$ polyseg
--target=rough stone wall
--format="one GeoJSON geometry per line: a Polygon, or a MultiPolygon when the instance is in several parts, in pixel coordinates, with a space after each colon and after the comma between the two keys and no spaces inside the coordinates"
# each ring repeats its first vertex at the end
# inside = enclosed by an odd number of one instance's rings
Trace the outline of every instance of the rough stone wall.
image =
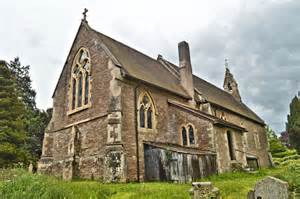
{"type": "MultiPolygon", "coordinates": [[[[261,125],[245,118],[232,113],[223,109],[218,108],[212,112],[216,112],[216,116],[220,118],[223,117],[228,121],[237,125],[244,127],[248,132],[242,134],[238,132],[234,133],[234,140],[236,148],[236,152],[239,163],[240,161],[246,167],[246,155],[255,156],[258,160],[259,166],[266,167],[270,166],[268,155],[268,147],[267,136],[264,127],[261,125]]],[[[229,158],[226,163],[223,162],[227,161],[223,159],[229,156],[224,154],[227,153],[228,155],[228,150],[226,134],[226,130],[235,131],[228,129],[218,129],[216,133],[217,138],[216,142],[218,145],[218,152],[223,163],[224,163],[224,167],[221,167],[221,170],[228,170],[229,158]]]]}
{"type": "Polygon", "coordinates": [[[154,102],[156,110],[156,127],[152,130],[138,128],[139,158],[140,180],[144,181],[144,154],[143,143],[144,141],[163,142],[167,143],[180,144],[180,132],[182,125],[192,124],[195,128],[195,133],[196,145],[193,147],[204,150],[214,150],[213,139],[213,128],[211,123],[207,120],[200,118],[181,109],[170,105],[167,100],[170,99],[187,104],[188,101],[164,91],[141,84],[137,84],[130,81],[122,82],[122,109],[124,113],[122,123],[122,134],[126,135],[123,140],[126,144],[125,146],[127,164],[128,166],[127,174],[129,179],[137,179],[137,167],[136,144],[136,131],[135,127],[136,121],[135,103],[134,98],[136,89],[136,98],[141,93],[145,91],[149,92],[154,102]]]}
{"type": "Polygon", "coordinates": [[[218,167],[219,172],[231,171],[231,164],[237,162],[241,162],[242,166],[246,166],[246,159],[245,154],[243,151],[243,134],[232,129],[228,128],[221,128],[217,127],[215,128],[216,132],[216,138],[215,140],[216,144],[217,156],[217,160],[219,168],[218,167]],[[232,160],[230,159],[230,155],[228,143],[227,138],[227,131],[230,131],[232,134],[233,143],[233,147],[235,152],[235,156],[236,160],[232,160]]]}
{"type": "Polygon", "coordinates": [[[69,179],[73,177],[92,178],[103,178],[104,170],[109,168],[103,168],[107,151],[106,147],[108,130],[108,122],[107,116],[110,116],[108,110],[110,110],[111,93],[111,89],[110,85],[113,78],[111,71],[113,70],[109,64],[110,59],[106,52],[99,44],[101,43],[93,33],[83,24],[80,28],[71,50],[65,66],[58,83],[53,100],[53,115],[45,134],[42,157],[39,163],[39,171],[46,172],[69,179]],[[75,113],[68,115],[69,107],[69,95],[71,70],[74,57],[79,49],[83,46],[89,50],[91,58],[91,107],[75,113]],[[77,142],[81,142],[78,150],[78,154],[74,154],[74,144],[74,134],[72,130],[75,126],[80,133],[77,142]]]}
{"type": "MultiPolygon", "coordinates": [[[[78,33],[66,62],[66,66],[62,72],[53,100],[53,116],[46,131],[43,146],[43,154],[39,166],[39,170],[69,179],[73,177],[94,178],[100,178],[106,181],[134,181],[138,179],[137,173],[139,167],[140,179],[144,181],[144,141],[161,142],[179,144],[181,139],[180,128],[184,125],[192,124],[195,128],[196,149],[202,150],[219,151],[219,162],[224,162],[224,169],[229,162],[225,153],[224,135],[222,133],[226,129],[218,129],[208,120],[194,115],[181,108],[169,104],[167,100],[170,99],[188,105],[188,101],[169,92],[140,83],[136,81],[124,80],[121,75],[121,69],[115,65],[106,49],[101,44],[94,32],[89,32],[88,27],[83,24],[78,33]],[[69,95],[71,69],[74,57],[82,46],[89,50],[91,58],[91,107],[68,115],[69,107],[69,95]],[[156,111],[155,115],[156,119],[153,130],[138,129],[138,140],[136,140],[136,108],[135,94],[137,98],[140,92],[148,91],[153,99],[156,111]]],[[[244,140],[239,134],[235,134],[237,148],[251,154],[258,156],[260,165],[264,166],[268,165],[266,149],[266,136],[261,126],[226,111],[225,115],[228,121],[244,126],[249,132],[244,140]],[[243,142],[247,142],[248,147],[244,147],[243,142]]],[[[239,160],[245,159],[243,155],[237,155],[239,160]]]]}
{"type": "Polygon", "coordinates": [[[90,39],[95,37],[91,32],[87,30],[85,26],[81,26],[81,30],[80,30],[68,57],[66,64],[66,66],[62,72],[61,77],[58,83],[56,91],[54,95],[53,102],[53,116],[51,129],[59,129],[76,122],[103,114],[107,113],[109,101],[109,96],[106,94],[109,93],[109,83],[112,78],[110,72],[108,65],[109,58],[103,49],[97,45],[101,42],[96,39],[90,39]],[[91,101],[92,107],[80,112],[75,113],[68,116],[67,113],[69,109],[69,101],[68,94],[70,87],[70,81],[71,71],[73,60],[78,50],[83,46],[89,50],[91,58],[91,101]]]}

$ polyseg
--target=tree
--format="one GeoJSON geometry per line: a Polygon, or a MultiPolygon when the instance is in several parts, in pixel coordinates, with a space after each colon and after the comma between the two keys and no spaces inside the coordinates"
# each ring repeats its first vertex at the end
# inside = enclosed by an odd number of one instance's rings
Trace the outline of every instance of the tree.
{"type": "Polygon", "coordinates": [[[47,112],[36,108],[36,104],[35,100],[36,94],[35,90],[32,87],[32,81],[29,74],[30,70],[30,65],[23,66],[20,61],[21,60],[17,57],[13,60],[12,60],[8,66],[12,74],[16,80],[16,83],[19,97],[22,101],[26,109],[26,113],[24,117],[24,124],[27,137],[26,144],[26,150],[30,152],[31,155],[30,160],[34,162],[39,159],[41,154],[43,137],[44,135],[44,131],[51,118],[52,112],[47,110],[47,112]]]}
{"type": "Polygon", "coordinates": [[[286,129],[288,133],[289,137],[289,141],[292,147],[295,148],[300,154],[300,100],[296,95],[292,100],[290,104],[290,113],[287,117],[286,129]]]}
{"type": "Polygon", "coordinates": [[[26,107],[27,108],[33,110],[36,108],[36,104],[35,100],[36,94],[35,90],[33,89],[31,84],[32,82],[29,73],[30,67],[29,65],[23,66],[21,65],[20,60],[17,56],[14,60],[10,61],[10,63],[8,66],[11,72],[15,77],[16,78],[16,82],[19,93],[19,98],[20,96],[22,100],[26,107]]]}
{"type": "Polygon", "coordinates": [[[47,111],[37,109],[37,110],[28,112],[31,114],[27,117],[27,123],[28,130],[27,128],[28,142],[28,149],[30,152],[32,156],[31,155],[31,160],[34,162],[38,160],[41,155],[42,151],[42,144],[44,136],[44,132],[52,116],[52,109],[47,109],[47,111]]]}
{"type": "Polygon", "coordinates": [[[16,82],[5,61],[0,61],[0,167],[4,167],[9,165],[13,163],[22,162],[26,162],[29,155],[25,148],[26,136],[26,132],[24,126],[24,122],[23,118],[25,114],[25,109],[24,105],[18,96],[18,92],[16,82]]]}
{"type": "Polygon", "coordinates": [[[266,128],[267,134],[269,145],[269,150],[271,153],[273,157],[278,157],[282,154],[288,150],[286,146],[284,146],[278,138],[275,132],[268,126],[266,128]]]}

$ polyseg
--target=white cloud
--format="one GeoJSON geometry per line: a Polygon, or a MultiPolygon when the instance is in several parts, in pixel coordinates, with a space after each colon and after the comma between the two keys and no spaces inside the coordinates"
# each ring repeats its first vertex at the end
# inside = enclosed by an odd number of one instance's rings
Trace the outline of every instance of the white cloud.
{"type": "Polygon", "coordinates": [[[52,105],[51,96],[82,17],[83,7],[89,8],[88,17],[89,24],[95,29],[154,57],[159,53],[177,64],[177,43],[182,40],[186,40],[190,43],[194,70],[199,76],[221,86],[223,81],[224,70],[223,63],[224,57],[229,58],[232,70],[239,83],[243,99],[268,123],[273,123],[276,130],[283,130],[289,102],[300,86],[299,75],[299,58],[300,51],[298,22],[299,18],[299,5],[296,1],[280,0],[206,0],[200,1],[196,0],[178,1],[171,0],[163,1],[155,0],[151,1],[139,0],[120,1],[78,0],[49,0],[45,1],[33,0],[12,0],[0,2],[1,12],[0,23],[4,28],[0,28],[0,57],[9,60],[16,56],[20,57],[22,63],[31,65],[31,73],[33,81],[33,85],[37,92],[37,103],[40,108],[46,108],[52,105]]]}

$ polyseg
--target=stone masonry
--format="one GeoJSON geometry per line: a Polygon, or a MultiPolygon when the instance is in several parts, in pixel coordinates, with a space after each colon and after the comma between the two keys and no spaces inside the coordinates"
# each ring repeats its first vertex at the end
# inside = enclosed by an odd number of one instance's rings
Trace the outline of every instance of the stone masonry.
{"type": "MultiPolygon", "coordinates": [[[[53,116],[45,132],[42,155],[38,165],[38,171],[67,179],[80,178],[97,179],[107,182],[120,182],[154,180],[176,180],[190,181],[213,173],[231,171],[233,163],[239,163],[244,167],[249,166],[249,161],[257,163],[258,167],[269,167],[269,162],[267,140],[263,122],[260,118],[238,99],[226,90],[232,80],[233,76],[226,74],[225,79],[227,88],[223,90],[193,75],[188,44],[184,41],[179,44],[180,63],[179,67],[167,61],[161,56],[156,60],[141,53],[92,29],[87,21],[83,19],[71,48],[53,95],[53,116]],[[89,77],[83,81],[73,83],[72,75],[77,67],[75,58],[81,56],[79,62],[86,68],[85,60],[90,60],[89,77]],[[89,100],[85,106],[74,105],[74,99],[89,100]],[[158,167],[160,172],[153,174],[149,169],[152,163],[158,167]],[[142,116],[142,103],[147,104],[148,112],[142,116]],[[187,131],[186,137],[183,136],[183,128],[187,131]],[[81,49],[85,49],[86,54],[81,55],[81,49]],[[183,144],[186,138],[189,144],[183,144]],[[87,95],[78,96],[83,93],[87,95]]],[[[232,88],[238,89],[236,81],[232,88]]]]}

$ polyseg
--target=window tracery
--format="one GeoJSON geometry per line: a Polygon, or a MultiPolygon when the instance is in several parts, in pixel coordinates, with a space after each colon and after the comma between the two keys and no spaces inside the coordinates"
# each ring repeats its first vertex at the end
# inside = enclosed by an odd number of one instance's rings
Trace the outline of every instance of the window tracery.
{"type": "Polygon", "coordinates": [[[80,48],[78,52],[75,56],[71,73],[71,81],[70,104],[70,108],[72,112],[88,107],[90,104],[90,95],[91,73],[91,61],[90,57],[89,52],[86,48],[80,48]]]}
{"type": "Polygon", "coordinates": [[[154,119],[154,105],[148,93],[142,93],[139,98],[138,110],[139,112],[139,127],[142,128],[149,129],[153,129],[154,119]]]}
{"type": "Polygon", "coordinates": [[[196,144],[195,139],[196,141],[195,137],[195,133],[194,128],[191,124],[183,126],[182,125],[181,132],[181,145],[185,146],[189,146],[194,145],[196,144]]]}

